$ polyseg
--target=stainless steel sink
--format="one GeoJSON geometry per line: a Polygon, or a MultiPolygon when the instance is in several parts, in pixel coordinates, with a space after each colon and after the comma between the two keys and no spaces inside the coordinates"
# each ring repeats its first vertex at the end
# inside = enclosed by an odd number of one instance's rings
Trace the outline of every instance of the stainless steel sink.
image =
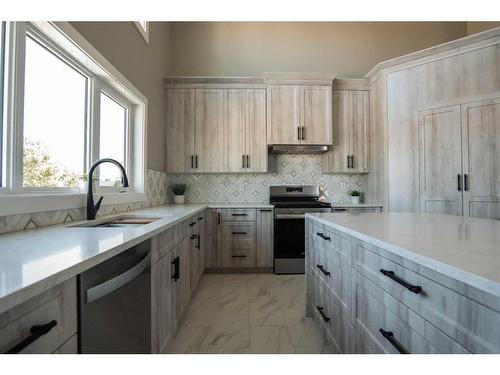
{"type": "Polygon", "coordinates": [[[161,220],[161,217],[149,217],[134,215],[125,215],[127,216],[122,216],[99,220],[85,222],[73,225],[69,225],[68,227],[75,227],[98,228],[98,227],[105,228],[125,228],[138,227],[149,224],[157,220],[161,220]]]}

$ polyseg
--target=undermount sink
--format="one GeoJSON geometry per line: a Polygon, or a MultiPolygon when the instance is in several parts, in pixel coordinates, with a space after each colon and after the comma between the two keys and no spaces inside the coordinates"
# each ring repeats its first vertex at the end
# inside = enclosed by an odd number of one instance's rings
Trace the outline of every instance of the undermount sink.
{"type": "Polygon", "coordinates": [[[152,223],[153,222],[162,218],[157,217],[149,217],[126,215],[128,216],[123,216],[117,217],[101,220],[89,221],[81,223],[75,225],[71,225],[68,227],[75,227],[98,228],[96,227],[105,228],[126,228],[137,227],[152,223]]]}

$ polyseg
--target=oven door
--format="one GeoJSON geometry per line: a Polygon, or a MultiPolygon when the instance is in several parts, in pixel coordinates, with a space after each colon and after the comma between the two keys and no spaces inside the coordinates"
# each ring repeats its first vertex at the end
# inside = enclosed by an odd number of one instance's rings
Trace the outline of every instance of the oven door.
{"type": "Polygon", "coordinates": [[[277,274],[297,274],[304,273],[305,265],[305,220],[304,213],[275,213],[274,230],[274,272],[277,274]]]}

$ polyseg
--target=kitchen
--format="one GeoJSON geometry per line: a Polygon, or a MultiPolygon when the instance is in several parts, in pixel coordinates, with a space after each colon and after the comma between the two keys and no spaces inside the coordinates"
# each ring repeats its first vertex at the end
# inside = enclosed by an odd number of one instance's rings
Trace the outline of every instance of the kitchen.
{"type": "Polygon", "coordinates": [[[500,151],[500,23],[472,22],[288,22],[124,22],[2,21],[2,166],[0,186],[0,352],[24,354],[407,354],[437,354],[500,353],[500,151]],[[57,114],[45,109],[56,99],[65,103],[57,114]],[[389,35],[391,40],[374,48],[374,39],[389,35]],[[349,33],[355,42],[343,42],[342,33],[349,33]],[[351,58],[337,57],[339,51],[352,52],[351,58]]]}

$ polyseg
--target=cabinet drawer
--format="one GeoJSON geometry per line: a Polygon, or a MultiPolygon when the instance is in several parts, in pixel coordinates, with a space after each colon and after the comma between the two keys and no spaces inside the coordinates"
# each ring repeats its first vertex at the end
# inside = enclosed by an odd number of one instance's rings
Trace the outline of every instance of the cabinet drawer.
{"type": "Polygon", "coordinates": [[[46,334],[41,336],[23,349],[19,353],[28,354],[35,353],[48,354],[54,352],[77,332],[77,318],[76,279],[73,278],[60,285],[49,290],[18,306],[0,315],[0,352],[3,353],[9,350],[30,336],[32,327],[45,325],[53,321],[58,322],[46,334]]]}
{"type": "Polygon", "coordinates": [[[311,237],[314,248],[318,247],[323,249],[327,256],[335,256],[348,264],[351,264],[351,240],[349,236],[343,233],[316,223],[312,225],[311,237]]]}
{"type": "Polygon", "coordinates": [[[357,240],[354,252],[354,265],[355,269],[395,298],[458,342],[470,351],[476,353],[500,352],[500,313],[408,268],[411,267],[415,270],[425,270],[411,262],[392,256],[393,260],[380,255],[384,251],[372,245],[357,240]],[[422,288],[418,294],[418,289],[412,287],[422,288]]]}
{"type": "Polygon", "coordinates": [[[222,223],[222,267],[255,267],[256,226],[256,225],[253,221],[249,223],[222,223]]]}
{"type": "Polygon", "coordinates": [[[221,215],[222,219],[222,222],[235,221],[256,221],[256,209],[222,209],[221,215]]]}
{"type": "Polygon", "coordinates": [[[169,252],[187,236],[188,221],[184,221],[176,225],[153,237],[151,241],[151,264],[155,264],[158,260],[164,256],[169,252]]]}
{"type": "Polygon", "coordinates": [[[343,314],[341,301],[334,295],[326,284],[321,280],[320,276],[316,271],[312,270],[310,274],[313,280],[312,303],[311,309],[313,315],[320,325],[331,343],[335,351],[341,353],[351,353],[354,346],[351,341],[353,337],[353,331],[351,326],[346,319],[346,315],[343,314]]]}
{"type": "Polygon", "coordinates": [[[396,354],[400,352],[417,353],[465,353],[469,352],[459,344],[440,331],[431,324],[396,300],[373,283],[355,271],[353,271],[353,277],[355,281],[356,296],[354,309],[355,317],[354,322],[362,342],[374,352],[396,354]]]}

